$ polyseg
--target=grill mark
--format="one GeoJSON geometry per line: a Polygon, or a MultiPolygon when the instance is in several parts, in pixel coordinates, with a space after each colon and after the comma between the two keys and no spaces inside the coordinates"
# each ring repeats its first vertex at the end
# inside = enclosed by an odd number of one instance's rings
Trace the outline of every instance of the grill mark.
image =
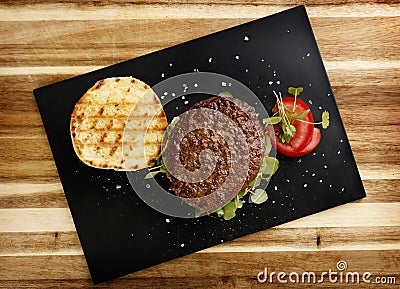
{"type": "Polygon", "coordinates": [[[107,135],[106,131],[105,133],[103,133],[101,137],[99,142],[103,143],[105,138],[107,135]]]}
{"type": "MultiPolygon", "coordinates": [[[[118,145],[116,146],[121,146],[122,142],[101,142],[101,147],[108,147],[118,145]]],[[[99,143],[97,142],[95,143],[88,143],[83,146],[88,147],[96,147],[96,149],[99,145],[99,143]]],[[[148,145],[160,145],[160,142],[154,141],[156,142],[146,142],[143,144],[148,145]]],[[[141,144],[143,143],[141,142],[140,142],[141,144]]]]}
{"type": "Polygon", "coordinates": [[[104,84],[104,80],[99,80],[101,81],[98,81],[95,87],[94,88],[94,89],[98,89],[104,84]]]}
{"type": "Polygon", "coordinates": [[[161,103],[160,102],[156,94],[153,94],[153,103],[157,104],[161,103]]]}
{"type": "Polygon", "coordinates": [[[117,146],[113,146],[109,153],[110,158],[112,156],[113,156],[118,147],[117,146]]]}
{"type": "MultiPolygon", "coordinates": [[[[120,102],[115,102],[107,101],[106,105],[119,105],[122,104],[126,106],[134,106],[138,104],[138,102],[129,102],[123,101],[122,103],[120,102]]],[[[105,105],[103,102],[83,102],[79,103],[76,103],[75,106],[77,107],[81,106],[94,105],[105,105]]],[[[141,106],[159,107],[159,102],[156,103],[150,102],[146,103],[140,103],[141,106]]]]}
{"type": "MultiPolygon", "coordinates": [[[[126,118],[130,116],[131,115],[120,115],[116,116],[110,115],[89,115],[84,118],[86,119],[97,119],[95,118],[101,119],[105,119],[109,118],[119,120],[123,120],[125,123],[126,118]]],[[[161,111],[160,113],[152,118],[152,119],[157,120],[164,120],[166,121],[164,117],[164,114],[161,114],[161,111]]],[[[150,116],[146,115],[136,115],[134,116],[135,120],[137,118],[143,119],[141,118],[150,118],[150,116]]],[[[77,118],[79,119],[83,119],[78,115],[77,118]]]]}
{"type": "Polygon", "coordinates": [[[116,140],[114,141],[118,143],[121,139],[122,138],[122,134],[120,132],[117,136],[116,140]]]}
{"type": "Polygon", "coordinates": [[[88,129],[81,129],[80,128],[79,133],[91,133],[110,132],[118,132],[122,131],[133,132],[142,132],[155,133],[160,132],[164,133],[164,130],[166,126],[162,128],[158,128],[154,126],[147,129],[130,129],[126,128],[124,129],[114,128],[110,128],[106,127],[101,129],[92,127],[88,129]]]}
{"type": "Polygon", "coordinates": [[[101,115],[103,115],[104,110],[104,106],[100,108],[99,113],[101,115]]]}
{"type": "MultiPolygon", "coordinates": [[[[95,129],[96,125],[97,127],[98,120],[96,119],[93,123],[91,127],[91,129],[95,129]]],[[[81,132],[84,130],[80,130],[81,132]]]]}

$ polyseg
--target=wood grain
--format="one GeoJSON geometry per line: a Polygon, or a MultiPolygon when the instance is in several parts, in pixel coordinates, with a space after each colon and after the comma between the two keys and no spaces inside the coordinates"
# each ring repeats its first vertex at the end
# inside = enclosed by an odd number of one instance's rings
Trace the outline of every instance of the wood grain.
{"type": "MultiPolygon", "coordinates": [[[[0,157],[0,282],[0,288],[278,288],[280,284],[257,283],[256,274],[267,266],[269,270],[286,271],[315,271],[319,277],[323,270],[335,269],[338,260],[345,260],[353,271],[371,271],[374,276],[394,276],[400,281],[400,95],[400,3],[396,0],[235,0],[114,0],[110,1],[46,0],[5,0],[0,3],[0,157]],[[368,196],[364,199],[228,242],[97,286],[93,286],[54,163],[39,113],[32,94],[34,88],[45,85],[164,48],[274,13],[299,4],[305,4],[363,182],[368,196]]],[[[378,288],[377,284],[346,284],[345,288],[378,288]]],[[[315,288],[315,284],[288,284],[284,288],[315,288]]],[[[318,284],[318,288],[336,288],[341,285],[326,282],[318,284]]],[[[380,285],[380,288],[397,288],[392,285],[380,285]]]]}

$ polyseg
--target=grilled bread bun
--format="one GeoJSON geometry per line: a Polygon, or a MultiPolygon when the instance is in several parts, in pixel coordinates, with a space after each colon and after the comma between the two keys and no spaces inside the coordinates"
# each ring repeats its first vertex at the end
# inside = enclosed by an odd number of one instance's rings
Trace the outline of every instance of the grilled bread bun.
{"type": "Polygon", "coordinates": [[[71,137],[74,149],[78,157],[86,164],[93,167],[103,169],[111,169],[125,171],[132,171],[152,166],[160,152],[165,130],[168,124],[166,117],[159,99],[152,89],[145,83],[132,77],[115,77],[104,79],[99,81],[84,94],[76,104],[72,113],[70,124],[71,137]]]}

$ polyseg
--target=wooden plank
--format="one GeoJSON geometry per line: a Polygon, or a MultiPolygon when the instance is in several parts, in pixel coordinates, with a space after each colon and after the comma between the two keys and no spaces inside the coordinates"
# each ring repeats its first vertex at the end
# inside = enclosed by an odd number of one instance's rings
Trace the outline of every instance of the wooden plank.
{"type": "Polygon", "coordinates": [[[23,209],[0,209],[0,232],[38,232],[49,231],[53,232],[60,231],[74,231],[75,229],[70,212],[68,208],[25,208],[23,209]]]}
{"type": "Polygon", "coordinates": [[[64,208],[68,207],[64,193],[60,181],[52,183],[35,183],[35,177],[30,179],[23,179],[17,182],[4,181],[0,183],[0,209],[5,208],[64,208]]]}
{"type": "MultiPolygon", "coordinates": [[[[272,228],[256,233],[197,252],[200,253],[254,252],[324,251],[373,250],[377,248],[381,250],[400,250],[400,238],[397,227],[354,227],[350,226],[346,228],[315,228],[311,227],[307,228],[272,228]]],[[[60,256],[69,255],[83,255],[83,253],[78,237],[75,231],[69,231],[65,232],[24,232],[0,233],[0,256],[43,256],[56,255],[60,256]]]]}
{"type": "MultiPolygon", "coordinates": [[[[97,21],[28,21],[0,22],[0,33],[6,35],[0,41],[0,48],[3,52],[0,58],[0,67],[18,67],[22,69],[26,67],[49,66],[51,70],[58,66],[85,66],[89,67],[105,66],[152,52],[199,37],[244,23],[252,19],[228,19],[224,17],[221,19],[217,18],[207,19],[174,19],[176,18],[133,20],[125,21],[119,20],[97,21]],[[149,29],[153,32],[151,34],[142,32],[149,29]],[[24,39],[24,43],[20,43],[20,39],[24,39]]],[[[316,17],[311,19],[312,26],[324,61],[336,61],[338,68],[343,67],[341,61],[352,61],[353,67],[367,66],[366,68],[382,69],[385,65],[372,62],[386,60],[386,65],[392,61],[398,65],[400,53],[399,49],[394,49],[394,44],[400,42],[400,37],[397,29],[400,25],[400,17],[342,18],[316,17]]]]}
{"type": "MultiPolygon", "coordinates": [[[[302,1],[296,0],[174,0],[173,4],[213,4],[246,5],[250,6],[257,5],[289,5],[293,6],[300,5],[323,5],[327,6],[349,4],[379,4],[383,5],[388,4],[398,4],[398,1],[394,0],[306,0],[302,1]]],[[[85,1],[77,0],[54,0],[51,4],[72,4],[80,6],[97,8],[100,6],[106,6],[112,4],[122,6],[122,8],[128,5],[143,4],[149,5],[162,4],[171,4],[171,0],[114,0],[110,1],[106,0],[83,0],[85,1]]],[[[1,4],[8,7],[23,7],[27,5],[40,4],[48,4],[48,1],[44,0],[21,0],[17,1],[7,0],[3,0],[1,4]]]]}
{"type": "MultiPolygon", "coordinates": [[[[124,6],[122,10],[120,6],[114,5],[100,6],[93,10],[93,7],[79,6],[68,4],[46,4],[26,5],[23,7],[9,7],[2,5],[0,8],[0,12],[2,16],[1,21],[28,21],[51,20],[111,20],[118,19],[122,20],[137,19],[192,18],[221,18],[252,19],[264,17],[284,10],[293,7],[293,5],[278,6],[274,5],[231,5],[215,4],[211,3],[207,4],[171,4],[167,5],[163,4],[154,4],[150,6],[145,4],[129,5],[124,6]]],[[[346,17],[392,17],[400,15],[400,10],[397,4],[390,5],[374,4],[345,4],[341,5],[311,5],[307,7],[307,11],[310,17],[346,17]]]]}
{"type": "MultiPolygon", "coordinates": [[[[267,267],[272,271],[298,272],[311,271],[319,274],[330,269],[337,272],[336,265],[339,260],[344,260],[353,271],[365,272],[369,271],[377,276],[382,275],[399,277],[398,269],[400,256],[400,250],[375,250],[365,251],[351,250],[346,251],[302,252],[245,252],[193,254],[134,273],[120,279],[128,279],[132,282],[150,280],[156,278],[185,278],[188,283],[194,278],[209,279],[226,276],[227,279],[235,277],[245,279],[250,284],[258,285],[256,279],[257,273],[267,267]]],[[[0,280],[54,280],[89,279],[89,273],[83,256],[26,256],[14,257],[2,256],[0,260],[0,280]],[[40,270],[32,270],[32,268],[40,268],[40,270]]]]}
{"type": "MultiPolygon", "coordinates": [[[[346,227],[350,224],[355,227],[376,226],[400,226],[400,203],[350,203],[315,214],[277,226],[281,228],[327,227],[346,227]]],[[[44,232],[71,231],[75,230],[70,213],[69,208],[21,208],[17,209],[0,209],[0,232],[44,232]]]]}
{"type": "MultiPolygon", "coordinates": [[[[255,276],[236,276],[232,277],[228,275],[216,277],[209,276],[201,277],[165,277],[160,273],[159,277],[149,278],[122,278],[101,284],[93,285],[90,279],[69,279],[47,280],[20,280],[16,281],[10,280],[0,281],[0,288],[8,289],[27,288],[35,289],[36,288],[44,289],[57,288],[77,288],[81,289],[88,288],[103,288],[107,289],[122,288],[139,288],[143,289],[166,288],[182,289],[227,288],[250,288],[254,289],[271,288],[282,288],[283,284],[287,288],[316,288],[314,284],[297,284],[293,283],[279,284],[275,278],[274,284],[266,283],[258,283],[255,276]]],[[[330,283],[326,277],[324,283],[318,284],[318,288],[327,288],[334,289],[341,285],[330,283]]],[[[377,289],[377,284],[362,284],[362,289],[377,289]]],[[[346,288],[360,288],[360,284],[354,283],[345,284],[346,288]]],[[[395,288],[395,286],[378,284],[381,288],[395,288]]],[[[397,281],[400,278],[395,276],[397,281]]]]}

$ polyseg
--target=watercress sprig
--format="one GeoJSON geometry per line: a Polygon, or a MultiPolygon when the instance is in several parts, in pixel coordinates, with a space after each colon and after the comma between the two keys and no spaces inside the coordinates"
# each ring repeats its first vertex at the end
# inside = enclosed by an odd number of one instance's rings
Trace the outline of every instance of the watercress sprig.
{"type": "Polygon", "coordinates": [[[271,117],[263,119],[263,123],[266,125],[276,125],[281,124],[282,130],[279,136],[279,141],[283,143],[289,143],[294,136],[296,132],[296,127],[292,124],[296,121],[298,121],[316,125],[320,123],[325,130],[329,125],[329,112],[325,110],[322,114],[322,122],[309,122],[302,119],[311,111],[309,109],[296,114],[296,104],[297,98],[303,91],[302,87],[294,88],[296,87],[288,87],[288,93],[294,96],[294,100],[293,109],[289,110],[284,104],[282,98],[281,91],[277,94],[274,90],[273,92],[276,98],[277,107],[277,111],[271,117]]]}

